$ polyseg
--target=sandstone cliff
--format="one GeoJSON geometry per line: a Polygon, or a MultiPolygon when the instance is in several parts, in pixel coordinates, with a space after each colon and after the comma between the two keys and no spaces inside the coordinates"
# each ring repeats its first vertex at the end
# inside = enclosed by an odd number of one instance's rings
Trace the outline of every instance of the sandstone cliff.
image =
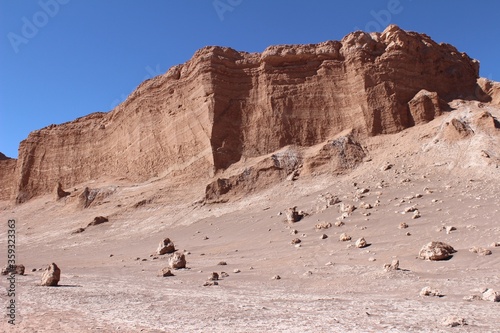
{"type": "MultiPolygon", "coordinates": [[[[271,154],[287,146],[308,147],[325,144],[347,128],[353,133],[341,140],[354,154],[349,163],[359,160],[363,154],[355,143],[349,148],[353,138],[396,132],[419,123],[431,120],[442,112],[440,106],[455,98],[476,99],[480,88],[477,84],[479,64],[449,44],[438,44],[425,35],[402,30],[395,26],[390,26],[382,33],[353,32],[340,40],[311,45],[289,45],[271,46],[260,54],[240,52],[225,47],[206,47],[196,52],[190,61],[172,68],[165,74],[143,82],[124,102],[109,113],[96,113],[59,125],[54,125],[32,132],[20,145],[17,166],[11,161],[0,165],[2,172],[2,199],[9,197],[20,203],[41,194],[50,192],[59,181],[66,187],[92,179],[125,177],[131,181],[141,181],[156,177],[182,177],[183,182],[217,182],[206,190],[237,183],[241,176],[217,183],[218,176],[239,162],[271,154]],[[415,97],[422,90],[428,91],[415,97]]],[[[320,161],[337,149],[318,149],[320,161]]],[[[284,170],[269,159],[261,163],[267,168],[284,170]]],[[[316,165],[310,159],[306,164],[310,167],[316,165]]]]}

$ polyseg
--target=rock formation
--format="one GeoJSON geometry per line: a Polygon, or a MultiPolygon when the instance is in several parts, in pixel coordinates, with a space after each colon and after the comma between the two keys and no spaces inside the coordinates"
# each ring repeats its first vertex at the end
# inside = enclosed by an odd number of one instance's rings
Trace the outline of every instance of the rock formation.
{"type": "MultiPolygon", "coordinates": [[[[498,86],[487,82],[477,85],[479,63],[449,44],[437,44],[427,35],[405,31],[391,24],[383,33],[353,32],[339,41],[329,41],[317,44],[270,46],[261,53],[246,53],[223,47],[204,47],[184,64],[173,67],[164,74],[143,82],[126,100],[109,113],[97,112],[64,124],[50,126],[33,132],[19,146],[19,160],[0,160],[1,199],[15,199],[18,204],[49,191],[57,181],[69,186],[104,177],[125,177],[132,181],[143,181],[160,175],[208,184],[207,199],[217,201],[225,192],[234,190],[249,191],[255,186],[284,179],[292,172],[297,175],[297,168],[312,171],[338,172],[353,167],[363,159],[364,152],[357,138],[400,131],[415,124],[431,120],[442,112],[441,104],[455,98],[479,99],[479,95],[490,100],[498,100],[498,86]],[[339,136],[344,130],[350,130],[349,134],[339,136]],[[295,150],[297,155],[285,155],[295,150]]],[[[84,196],[82,205],[88,207],[88,196],[84,196]]]]}
{"type": "Polygon", "coordinates": [[[60,276],[61,272],[58,266],[54,263],[51,263],[45,270],[42,276],[41,283],[42,286],[57,286],[60,280],[60,276]]]}

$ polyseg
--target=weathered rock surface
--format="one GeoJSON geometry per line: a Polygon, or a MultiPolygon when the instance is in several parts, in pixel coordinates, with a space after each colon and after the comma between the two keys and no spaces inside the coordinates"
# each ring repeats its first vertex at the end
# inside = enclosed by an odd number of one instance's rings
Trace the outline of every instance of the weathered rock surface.
{"type": "Polygon", "coordinates": [[[42,286],[57,286],[60,280],[61,271],[58,266],[54,263],[51,263],[45,270],[42,276],[41,283],[42,286]]]}
{"type": "MultiPolygon", "coordinates": [[[[241,186],[251,189],[252,179],[264,182],[286,179],[294,170],[273,161],[271,154],[287,147],[309,148],[304,153],[303,170],[337,172],[356,165],[365,153],[355,138],[397,132],[438,114],[436,103],[438,97],[447,102],[455,98],[474,98],[485,89],[496,100],[496,85],[487,83],[477,86],[479,63],[449,44],[437,44],[427,35],[404,31],[392,24],[382,33],[353,32],[340,40],[308,45],[281,45],[268,47],[263,53],[246,53],[223,47],[205,47],[196,52],[191,60],[143,83],[121,104],[109,113],[98,112],[60,125],[52,125],[33,132],[19,146],[19,160],[0,160],[1,194],[3,199],[11,198],[20,203],[50,191],[56,182],[70,186],[101,177],[125,177],[134,182],[143,181],[159,175],[197,182],[201,180],[210,183],[217,179],[230,179],[219,186],[223,192],[241,186]],[[252,168],[264,156],[270,156],[263,164],[252,168]],[[245,169],[237,164],[241,161],[248,161],[245,169]],[[339,135],[350,128],[352,135],[339,135]],[[430,94],[416,95],[425,88],[430,94]]],[[[212,194],[213,186],[206,191],[212,194]]]]}
{"type": "Polygon", "coordinates": [[[445,260],[451,258],[452,254],[456,252],[453,247],[445,243],[441,242],[435,242],[433,241],[423,246],[419,253],[419,257],[420,259],[436,261],[441,260],[445,260]]]}
{"type": "Polygon", "coordinates": [[[64,191],[62,184],[59,182],[58,182],[55,187],[54,190],[54,196],[56,200],[58,200],[67,196],[70,195],[70,192],[64,191]]]}

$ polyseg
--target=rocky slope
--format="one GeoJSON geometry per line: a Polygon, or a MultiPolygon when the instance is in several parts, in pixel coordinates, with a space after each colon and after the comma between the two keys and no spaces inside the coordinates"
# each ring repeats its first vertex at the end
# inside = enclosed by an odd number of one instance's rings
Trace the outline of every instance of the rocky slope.
{"type": "MultiPolygon", "coordinates": [[[[243,183],[243,188],[260,177],[264,183],[289,176],[303,165],[306,172],[325,171],[336,172],[355,165],[366,155],[359,141],[365,137],[397,132],[417,124],[427,122],[448,109],[446,103],[456,98],[493,100],[490,95],[496,86],[488,83],[477,85],[479,64],[449,44],[438,44],[426,35],[405,31],[390,25],[383,33],[354,32],[340,40],[311,45],[291,45],[271,46],[261,53],[247,53],[221,47],[206,47],[196,52],[191,60],[141,84],[123,103],[109,113],[96,113],[59,125],[53,125],[31,133],[20,145],[17,163],[1,161],[2,175],[2,199],[15,199],[18,204],[50,191],[59,182],[66,188],[94,179],[126,179],[135,183],[157,177],[173,179],[180,183],[206,183],[207,198],[217,200],[225,191],[243,183]],[[290,148],[294,154],[282,154],[290,148]]],[[[498,88],[493,97],[498,101],[498,88]]]]}

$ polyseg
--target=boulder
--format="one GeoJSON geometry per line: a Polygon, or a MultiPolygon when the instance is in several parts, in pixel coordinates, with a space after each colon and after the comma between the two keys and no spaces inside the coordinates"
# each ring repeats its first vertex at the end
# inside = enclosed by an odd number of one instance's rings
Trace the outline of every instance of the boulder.
{"type": "Polygon", "coordinates": [[[186,266],[186,262],[185,255],[177,252],[174,252],[170,257],[168,261],[169,267],[173,269],[178,269],[185,268],[186,266]]]}
{"type": "Polygon", "coordinates": [[[429,260],[433,261],[444,260],[451,258],[452,254],[456,252],[453,247],[445,243],[441,242],[437,242],[433,241],[423,246],[419,253],[419,258],[425,260],[429,260]]]}
{"type": "Polygon", "coordinates": [[[165,238],[165,239],[161,241],[156,251],[158,255],[162,255],[175,252],[175,248],[174,244],[169,238],[165,238]]]}
{"type": "Polygon", "coordinates": [[[58,266],[54,263],[51,263],[45,270],[42,276],[41,283],[42,286],[57,286],[60,280],[60,277],[61,271],[58,266]]]}

